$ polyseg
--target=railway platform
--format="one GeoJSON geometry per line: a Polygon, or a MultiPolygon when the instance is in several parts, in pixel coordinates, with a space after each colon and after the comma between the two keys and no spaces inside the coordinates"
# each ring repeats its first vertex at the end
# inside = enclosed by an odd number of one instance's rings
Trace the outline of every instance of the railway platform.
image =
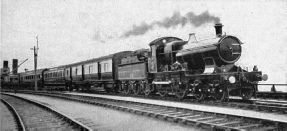
{"type": "Polygon", "coordinates": [[[179,108],[183,108],[187,109],[204,111],[209,112],[224,113],[222,114],[236,115],[244,117],[250,117],[255,118],[268,120],[282,122],[286,123],[287,121],[287,115],[278,114],[270,113],[258,112],[250,110],[238,109],[231,108],[225,107],[220,107],[210,106],[195,104],[190,104],[179,102],[172,102],[161,100],[154,100],[139,98],[132,97],[114,96],[105,95],[97,94],[80,93],[70,92],[66,92],[66,94],[79,95],[95,97],[99,97],[112,99],[119,100],[124,100],[137,102],[154,104],[166,106],[170,106],[179,108]]]}

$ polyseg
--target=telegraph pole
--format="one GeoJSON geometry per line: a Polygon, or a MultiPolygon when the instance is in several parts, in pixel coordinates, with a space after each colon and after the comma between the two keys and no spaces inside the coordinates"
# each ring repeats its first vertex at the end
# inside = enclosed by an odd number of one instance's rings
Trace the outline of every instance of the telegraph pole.
{"type": "Polygon", "coordinates": [[[37,82],[37,57],[39,48],[38,47],[38,36],[36,37],[37,41],[37,47],[34,46],[34,50],[33,48],[34,52],[34,69],[35,77],[34,75],[35,85],[35,91],[38,91],[37,82]]]}

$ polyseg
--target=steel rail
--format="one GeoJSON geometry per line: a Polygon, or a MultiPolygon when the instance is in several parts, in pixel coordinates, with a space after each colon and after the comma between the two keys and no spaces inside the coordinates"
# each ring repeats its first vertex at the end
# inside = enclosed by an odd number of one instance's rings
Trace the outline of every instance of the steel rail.
{"type": "Polygon", "coordinates": [[[71,123],[69,124],[73,125],[83,131],[92,131],[94,130],[85,125],[70,117],[59,111],[55,109],[49,108],[51,107],[45,106],[45,105],[33,100],[23,98],[18,96],[5,93],[1,93],[3,94],[15,97],[19,99],[24,100],[30,103],[34,104],[38,106],[55,114],[64,120],[68,123],[71,123]]]}
{"type": "Polygon", "coordinates": [[[26,128],[24,124],[22,119],[14,107],[8,102],[1,98],[1,100],[8,108],[12,113],[17,125],[19,131],[26,131],[26,128]]]}

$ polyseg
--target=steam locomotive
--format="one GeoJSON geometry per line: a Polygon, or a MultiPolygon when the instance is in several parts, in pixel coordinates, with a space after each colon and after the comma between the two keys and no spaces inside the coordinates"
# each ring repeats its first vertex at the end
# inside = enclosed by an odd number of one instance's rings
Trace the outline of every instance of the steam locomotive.
{"type": "MultiPolygon", "coordinates": [[[[39,85],[43,88],[54,87],[66,89],[83,89],[87,90],[94,89],[101,89],[107,92],[119,92],[127,94],[146,95],[151,95],[158,94],[163,97],[170,95],[174,95],[180,99],[190,96],[194,96],[198,100],[204,100],[205,97],[212,97],[217,101],[223,101],[229,98],[229,96],[239,96],[246,100],[254,96],[257,89],[258,81],[267,80],[267,75],[263,75],[255,65],[252,71],[248,71],[234,64],[240,59],[242,51],[241,47],[242,43],[237,37],[229,35],[222,35],[222,24],[215,24],[216,37],[202,40],[197,40],[194,34],[190,34],[189,39],[186,41],[176,37],[163,37],[156,39],[149,43],[150,49],[142,49],[134,51],[125,51],[89,60],[61,66],[53,68],[48,68],[39,70],[37,76],[39,85]]],[[[18,82],[21,87],[34,87],[34,74],[30,72],[18,73],[19,78],[18,82]]]]}

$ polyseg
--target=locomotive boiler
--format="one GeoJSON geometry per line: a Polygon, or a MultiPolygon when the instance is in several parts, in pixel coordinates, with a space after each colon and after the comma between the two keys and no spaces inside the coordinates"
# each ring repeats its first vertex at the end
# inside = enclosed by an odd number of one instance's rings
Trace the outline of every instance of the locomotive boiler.
{"type": "Polygon", "coordinates": [[[216,37],[199,41],[197,41],[194,34],[190,34],[188,41],[173,41],[165,44],[164,50],[163,55],[164,53],[164,58],[168,61],[167,64],[173,63],[177,61],[181,63],[185,63],[187,70],[192,71],[192,73],[199,73],[210,72],[215,70],[207,70],[211,67],[219,67],[234,63],[239,60],[242,51],[241,48],[241,41],[237,38],[233,36],[228,36],[226,35],[222,36],[222,24],[215,24],[216,32],[216,37]]]}

